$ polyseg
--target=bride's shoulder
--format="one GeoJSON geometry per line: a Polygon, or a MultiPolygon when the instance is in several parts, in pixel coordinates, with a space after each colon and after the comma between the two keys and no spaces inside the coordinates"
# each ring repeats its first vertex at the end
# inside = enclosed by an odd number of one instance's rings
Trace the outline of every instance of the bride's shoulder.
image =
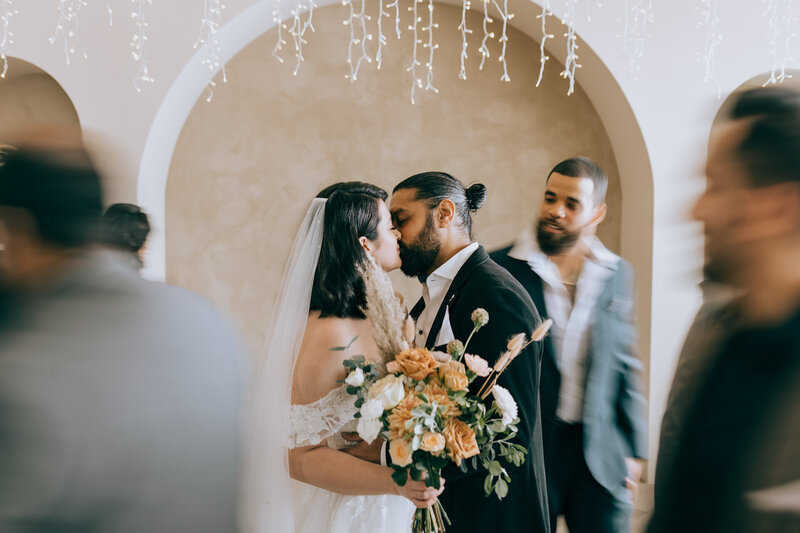
{"type": "Polygon", "coordinates": [[[305,333],[304,344],[306,340],[313,345],[323,344],[330,348],[338,346],[347,346],[354,337],[358,336],[359,330],[358,324],[352,319],[333,317],[320,318],[318,311],[309,315],[305,333]]]}

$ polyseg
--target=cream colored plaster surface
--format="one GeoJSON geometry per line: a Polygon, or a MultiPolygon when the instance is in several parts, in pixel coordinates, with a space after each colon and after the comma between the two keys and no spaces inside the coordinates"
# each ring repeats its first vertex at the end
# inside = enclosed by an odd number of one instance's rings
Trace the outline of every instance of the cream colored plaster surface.
{"type": "Polygon", "coordinates": [[[53,78],[44,73],[37,72],[32,68],[33,72],[0,80],[0,143],[11,143],[20,129],[27,130],[41,126],[80,127],[77,114],[68,96],[53,78]]]}
{"type": "MultiPolygon", "coordinates": [[[[416,106],[408,100],[412,79],[404,67],[411,63],[411,40],[409,31],[398,42],[389,23],[385,25],[389,44],[384,50],[382,70],[363,62],[356,84],[350,85],[344,60],[349,31],[341,22],[347,11],[339,5],[318,10],[314,16],[317,31],[309,36],[299,74],[293,77],[291,47],[287,46],[283,65],[270,56],[277,35],[273,29],[244,49],[228,65],[230,83],[220,88],[210,104],[200,99],[182,130],[171,164],[166,201],[167,280],[205,295],[232,313],[252,349],[260,350],[288,251],[308,203],[318,190],[337,180],[359,179],[390,189],[403,178],[424,170],[445,170],[467,183],[481,181],[488,187],[488,200],[475,219],[476,238],[490,250],[508,243],[537,216],[545,178],[553,164],[578,153],[596,159],[610,175],[609,214],[599,233],[612,250],[619,251],[621,198],[617,167],[606,133],[592,105],[580,88],[568,98],[557,78],[562,66],[550,62],[541,88],[535,88],[539,62],[538,45],[523,34],[509,29],[508,64],[512,82],[503,84],[496,41],[483,71],[478,71],[480,36],[471,35],[467,82],[459,81],[460,9],[438,4],[434,85],[440,90],[438,95],[418,91],[416,106]]],[[[412,303],[419,294],[418,283],[397,274],[398,285],[412,303]]],[[[427,48],[420,47],[418,74],[424,79],[427,48]]],[[[472,12],[467,24],[478,30],[481,16],[472,12]]],[[[402,5],[404,29],[411,17],[402,5]]],[[[369,42],[373,57],[376,39],[369,42]]],[[[378,4],[367,4],[373,12],[378,4]]]]}

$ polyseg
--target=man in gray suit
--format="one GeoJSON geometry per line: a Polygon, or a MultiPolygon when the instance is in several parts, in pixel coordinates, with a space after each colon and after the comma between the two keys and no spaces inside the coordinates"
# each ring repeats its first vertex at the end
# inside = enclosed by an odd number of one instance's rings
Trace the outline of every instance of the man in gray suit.
{"type": "Polygon", "coordinates": [[[212,306],[196,295],[180,289],[141,280],[132,266],[117,254],[93,246],[102,210],[100,180],[88,154],[78,143],[22,146],[0,169],[0,222],[4,228],[2,275],[15,293],[15,310],[0,329],[0,532],[234,532],[242,387],[240,353],[232,335],[212,306]]]}
{"type": "Polygon", "coordinates": [[[549,173],[539,219],[535,227],[522,232],[513,246],[494,252],[492,258],[511,273],[528,291],[541,315],[554,321],[551,336],[546,340],[541,373],[541,398],[545,460],[552,531],[560,514],[565,517],[570,533],[628,533],[632,504],[646,454],[646,426],[645,403],[639,385],[640,363],[635,354],[636,334],[633,299],[633,273],[630,264],[608,251],[593,234],[606,214],[607,177],[599,166],[588,158],[576,157],[561,162],[549,173]]]}

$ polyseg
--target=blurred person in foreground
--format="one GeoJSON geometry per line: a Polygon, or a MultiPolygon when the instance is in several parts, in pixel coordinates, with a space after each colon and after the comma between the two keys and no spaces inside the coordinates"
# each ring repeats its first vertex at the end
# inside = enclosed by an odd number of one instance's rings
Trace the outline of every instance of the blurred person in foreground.
{"type": "MultiPolygon", "coordinates": [[[[10,314],[13,307],[12,296],[5,280],[2,274],[2,268],[0,268],[0,330],[10,314]]],[[[15,149],[12,146],[0,144],[0,167],[2,167],[7,157],[14,152],[15,149]]],[[[4,260],[5,247],[4,229],[0,222],[0,265],[2,265],[4,260]]]]}
{"type": "Polygon", "coordinates": [[[783,89],[754,89],[734,96],[727,121],[712,133],[706,170],[708,188],[695,205],[693,216],[706,225],[706,276],[742,292],[728,308],[727,326],[709,346],[710,352],[695,356],[706,358],[691,384],[682,383],[680,393],[684,405],[678,431],[656,481],[655,513],[648,529],[649,533],[674,532],[776,533],[800,531],[800,93],[783,89]]]}
{"type": "Polygon", "coordinates": [[[61,139],[20,146],[0,170],[0,220],[5,228],[3,275],[17,295],[13,317],[0,336],[0,532],[221,532],[234,531],[238,464],[241,361],[233,336],[210,304],[185,290],[141,280],[133,267],[116,253],[95,246],[102,210],[101,180],[85,148],[73,141],[61,139]]]}
{"type": "Polygon", "coordinates": [[[137,205],[126,203],[114,203],[103,214],[102,221],[104,242],[113,249],[120,251],[132,261],[137,270],[141,270],[143,266],[143,260],[142,256],[150,230],[150,226],[147,214],[137,205]]]}

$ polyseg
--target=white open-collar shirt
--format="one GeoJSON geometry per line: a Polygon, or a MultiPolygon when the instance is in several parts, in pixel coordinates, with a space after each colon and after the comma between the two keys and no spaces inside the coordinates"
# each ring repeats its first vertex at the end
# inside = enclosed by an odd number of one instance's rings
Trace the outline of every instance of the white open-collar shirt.
{"type": "MultiPolygon", "coordinates": [[[[423,283],[422,296],[426,306],[416,321],[416,347],[424,347],[429,333],[432,327],[438,312],[451,285],[453,280],[466,262],[479,247],[478,242],[473,242],[458,252],[428,276],[423,283]]],[[[449,343],[454,337],[449,318],[449,310],[446,310],[440,331],[433,346],[438,346],[449,343]]]]}
{"type": "Polygon", "coordinates": [[[557,418],[569,423],[576,423],[582,420],[592,315],[605,283],[617,268],[620,258],[608,250],[596,236],[588,236],[583,239],[589,247],[589,254],[585,261],[577,282],[573,304],[556,265],[541,250],[533,230],[529,227],[519,236],[509,254],[513,258],[526,261],[534,272],[543,280],[543,289],[547,314],[554,322],[551,332],[551,338],[561,375],[561,382],[557,418]]]}

